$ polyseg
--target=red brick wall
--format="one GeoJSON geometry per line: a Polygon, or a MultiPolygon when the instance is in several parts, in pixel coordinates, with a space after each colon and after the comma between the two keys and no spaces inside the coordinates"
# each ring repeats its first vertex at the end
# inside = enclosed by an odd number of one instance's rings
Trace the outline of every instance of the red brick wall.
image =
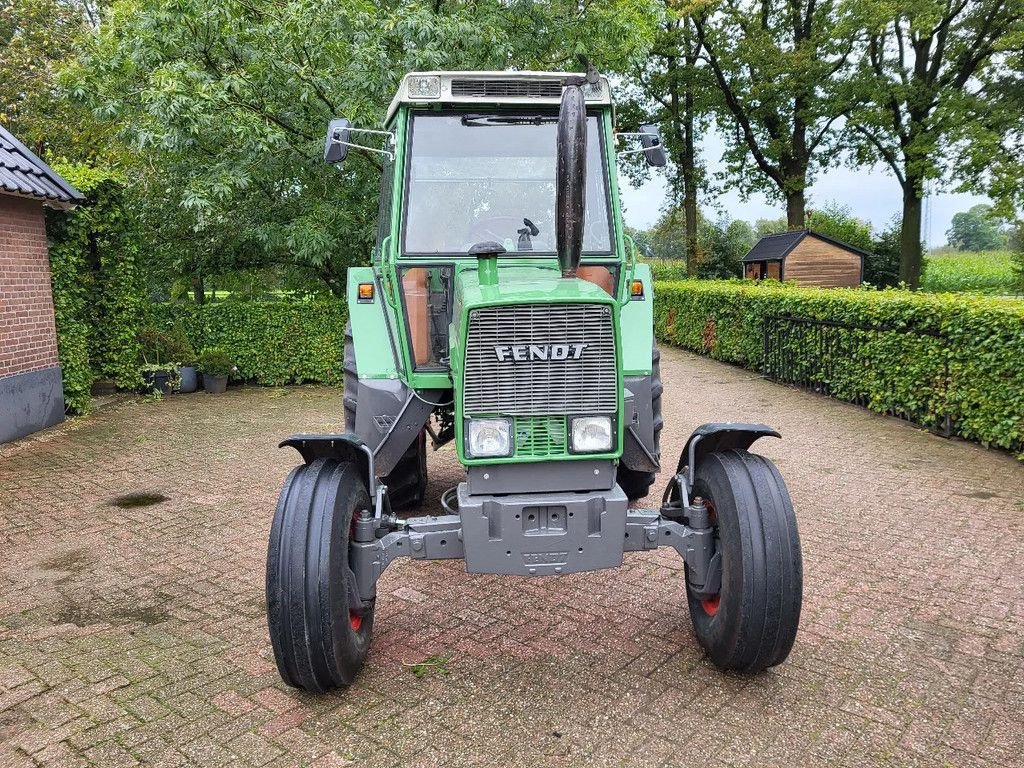
{"type": "Polygon", "coordinates": [[[42,204],[33,201],[0,194],[0,377],[56,366],[58,362],[50,270],[42,204]]]}

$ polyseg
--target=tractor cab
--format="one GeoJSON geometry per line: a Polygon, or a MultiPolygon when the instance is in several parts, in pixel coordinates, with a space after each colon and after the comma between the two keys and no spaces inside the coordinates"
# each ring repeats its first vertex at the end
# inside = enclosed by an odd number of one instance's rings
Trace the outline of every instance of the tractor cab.
{"type": "MultiPolygon", "coordinates": [[[[652,401],[653,369],[649,270],[636,264],[634,248],[624,232],[619,203],[613,108],[608,80],[591,69],[586,75],[539,72],[428,72],[407,74],[388,110],[383,131],[361,131],[342,119],[332,123],[324,153],[329,161],[343,160],[350,146],[377,152],[384,157],[377,238],[370,268],[350,272],[351,292],[379,283],[382,301],[376,310],[353,307],[351,323],[390,327],[396,360],[378,375],[398,376],[411,391],[434,391],[451,407],[435,409],[428,433],[435,446],[455,438],[459,457],[480,485],[472,466],[560,461],[581,462],[573,470],[608,490],[621,473],[632,495],[643,495],[658,464],[658,442],[652,401]],[[603,442],[574,445],[572,431],[575,418],[587,418],[588,430],[602,429],[603,442]],[[479,445],[482,430],[500,440],[501,451],[479,445]],[[567,95],[573,99],[571,125],[565,118],[567,95]],[[624,331],[631,340],[628,353],[620,342],[624,331]],[[634,380],[622,399],[624,379],[634,380]]],[[[664,152],[654,129],[644,125],[639,149],[653,165],[664,165],[664,152]]],[[[360,414],[357,410],[349,426],[373,445],[380,434],[371,428],[387,413],[360,414]]],[[[357,389],[372,389],[361,361],[359,333],[355,333],[355,361],[361,374],[357,389]]]]}

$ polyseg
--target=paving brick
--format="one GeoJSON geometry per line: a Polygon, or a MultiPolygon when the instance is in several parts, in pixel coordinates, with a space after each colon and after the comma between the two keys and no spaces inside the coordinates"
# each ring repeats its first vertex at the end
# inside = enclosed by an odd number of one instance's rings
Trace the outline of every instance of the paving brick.
{"type": "MultiPolygon", "coordinates": [[[[283,398],[261,389],[234,389],[222,396],[175,396],[147,405],[123,398],[91,415],[0,449],[0,765],[312,766],[657,765],[1018,765],[1024,730],[1024,526],[1024,464],[974,445],[942,439],[864,410],[765,382],[743,371],[670,349],[663,354],[666,418],[663,449],[670,465],[691,430],[701,422],[731,419],[773,423],[785,437],[756,447],[779,464],[796,506],[805,557],[805,601],[797,643],[785,664],[754,679],[720,674],[702,655],[690,631],[680,562],[673,552],[630,553],[619,570],[535,580],[465,574],[459,563],[394,563],[379,583],[375,637],[367,665],[352,689],[320,697],[287,689],[278,678],[264,622],[263,569],[270,521],[279,486],[298,456],[274,447],[283,434],[341,428],[340,393],[318,387],[287,388],[283,398]],[[151,506],[121,509],[114,500],[130,493],[159,493],[167,498],[151,506]],[[407,663],[448,655],[447,674],[433,667],[418,679],[407,663]]],[[[431,499],[462,477],[450,446],[429,456],[431,499]]]]}

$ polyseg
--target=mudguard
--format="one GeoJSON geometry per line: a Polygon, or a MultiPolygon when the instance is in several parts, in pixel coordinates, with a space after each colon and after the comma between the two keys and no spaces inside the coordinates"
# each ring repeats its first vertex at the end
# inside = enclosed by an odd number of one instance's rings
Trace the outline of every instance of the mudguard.
{"type": "Polygon", "coordinates": [[[714,452],[735,449],[748,449],[757,439],[767,436],[781,438],[780,433],[765,424],[725,422],[727,423],[707,423],[700,426],[691,434],[680,456],[676,474],[686,472],[689,485],[693,486],[695,469],[704,455],[714,452]]]}
{"type": "Polygon", "coordinates": [[[320,458],[327,458],[354,463],[361,471],[366,480],[371,500],[376,496],[376,485],[373,452],[357,434],[347,433],[327,433],[323,434],[301,433],[290,436],[280,443],[278,447],[291,447],[299,452],[304,462],[308,464],[320,458]]]}

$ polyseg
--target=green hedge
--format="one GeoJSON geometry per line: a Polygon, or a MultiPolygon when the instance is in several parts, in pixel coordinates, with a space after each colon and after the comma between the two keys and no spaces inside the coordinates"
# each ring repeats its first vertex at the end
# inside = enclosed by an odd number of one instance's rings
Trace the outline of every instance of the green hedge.
{"type": "Polygon", "coordinates": [[[795,315],[872,328],[884,327],[915,331],[907,334],[841,331],[837,346],[828,350],[801,343],[796,333],[780,342],[792,365],[799,368],[827,355],[833,371],[829,389],[840,399],[864,403],[875,411],[900,413],[924,425],[941,424],[948,416],[957,435],[1020,453],[1024,452],[1024,301],[963,295],[844,289],[821,290],[767,283],[751,284],[688,280],[656,284],[655,320],[658,337],[667,342],[757,370],[764,370],[765,317],[776,315],[795,315]]]}
{"type": "Polygon", "coordinates": [[[180,320],[196,352],[218,346],[229,354],[238,370],[236,378],[264,385],[281,385],[291,383],[316,382],[339,386],[343,385],[344,330],[347,318],[346,303],[340,300],[318,300],[314,301],[273,301],[221,302],[202,305],[175,303],[153,305],[148,310],[146,324],[169,331],[180,320]]]}

